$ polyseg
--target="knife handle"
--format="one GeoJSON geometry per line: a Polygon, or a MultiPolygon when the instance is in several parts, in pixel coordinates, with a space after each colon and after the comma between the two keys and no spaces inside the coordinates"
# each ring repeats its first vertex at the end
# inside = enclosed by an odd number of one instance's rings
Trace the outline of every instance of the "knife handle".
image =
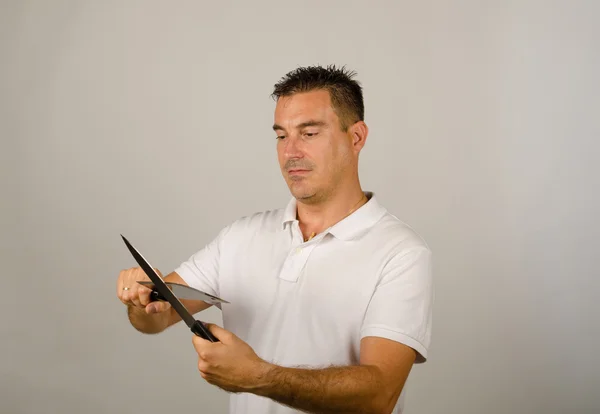
{"type": "Polygon", "coordinates": [[[212,342],[219,342],[219,341],[206,327],[201,321],[196,320],[192,326],[191,328],[192,332],[196,335],[212,342]]]}
{"type": "MultiPolygon", "coordinates": [[[[192,332],[196,335],[212,342],[220,342],[208,329],[201,321],[196,320],[191,328],[192,332]]],[[[166,300],[158,291],[152,290],[150,297],[150,301],[166,300]]]]}
{"type": "Polygon", "coordinates": [[[150,296],[150,301],[157,301],[161,300],[166,301],[166,297],[165,299],[158,291],[154,290],[152,290],[150,296]]]}

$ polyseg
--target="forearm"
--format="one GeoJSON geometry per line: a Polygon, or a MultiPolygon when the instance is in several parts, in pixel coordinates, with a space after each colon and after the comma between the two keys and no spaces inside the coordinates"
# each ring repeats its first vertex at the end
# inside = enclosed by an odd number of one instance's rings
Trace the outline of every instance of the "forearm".
{"type": "Polygon", "coordinates": [[[312,413],[384,413],[388,408],[389,400],[385,392],[385,387],[381,373],[375,366],[348,366],[319,369],[286,368],[273,365],[269,365],[260,386],[253,393],[270,398],[283,404],[312,413]]]}
{"type": "Polygon", "coordinates": [[[154,314],[148,314],[143,308],[139,308],[129,305],[131,306],[127,306],[127,313],[130,322],[135,329],[143,333],[150,334],[155,334],[164,331],[169,325],[169,315],[172,311],[170,308],[168,311],[154,314]]]}

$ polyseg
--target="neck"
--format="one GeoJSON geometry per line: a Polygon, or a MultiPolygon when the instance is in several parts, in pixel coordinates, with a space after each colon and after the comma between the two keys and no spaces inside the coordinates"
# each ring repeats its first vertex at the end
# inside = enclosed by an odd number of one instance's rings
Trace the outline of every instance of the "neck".
{"type": "Polygon", "coordinates": [[[305,240],[309,240],[316,235],[347,217],[368,201],[359,185],[351,191],[341,192],[334,194],[322,201],[313,203],[297,202],[297,215],[302,232],[305,240]]]}

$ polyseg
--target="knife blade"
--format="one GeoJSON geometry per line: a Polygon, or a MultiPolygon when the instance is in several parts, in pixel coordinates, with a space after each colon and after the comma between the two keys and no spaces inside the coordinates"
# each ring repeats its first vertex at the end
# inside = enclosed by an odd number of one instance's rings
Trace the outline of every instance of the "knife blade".
{"type": "MultiPolygon", "coordinates": [[[[199,300],[215,305],[222,303],[231,303],[225,300],[194,288],[190,286],[173,282],[165,282],[165,283],[179,299],[192,300],[199,300]]],[[[162,296],[154,287],[154,283],[150,281],[138,281],[138,283],[153,290],[150,295],[151,300],[161,300],[166,301],[167,299],[162,296]]]]}
{"type": "Polygon", "coordinates": [[[197,320],[189,313],[185,307],[168,287],[160,276],[156,273],[154,269],[148,262],[121,233],[121,236],[128,249],[136,261],[152,281],[157,292],[168,301],[186,324],[194,334],[212,342],[219,342],[217,338],[210,332],[203,322],[197,320]]]}

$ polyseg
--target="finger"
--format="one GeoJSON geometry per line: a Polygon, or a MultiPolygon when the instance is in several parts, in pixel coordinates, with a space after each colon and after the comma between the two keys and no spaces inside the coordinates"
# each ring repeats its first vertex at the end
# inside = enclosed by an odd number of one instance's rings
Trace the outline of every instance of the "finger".
{"type": "Polygon", "coordinates": [[[124,283],[123,297],[127,302],[129,304],[136,307],[142,307],[139,300],[138,290],[137,289],[130,280],[125,280],[124,283]]]}
{"type": "Polygon", "coordinates": [[[192,342],[195,350],[200,358],[205,360],[207,359],[209,354],[208,355],[209,346],[213,343],[197,335],[192,335],[192,342]]]}
{"type": "Polygon", "coordinates": [[[122,302],[123,300],[123,295],[124,291],[123,289],[124,285],[124,281],[127,277],[128,273],[128,270],[121,270],[117,279],[116,287],[117,291],[117,296],[122,302]]]}
{"type": "Polygon", "coordinates": [[[127,305],[130,306],[137,306],[134,301],[135,293],[130,290],[123,290],[122,297],[122,302],[127,305]]]}
{"type": "Polygon", "coordinates": [[[133,276],[135,272],[135,268],[129,268],[131,269],[122,270],[119,275],[117,283],[117,295],[121,301],[127,304],[131,304],[130,300],[131,298],[130,290],[132,285],[131,281],[133,276]]]}
{"type": "Polygon", "coordinates": [[[209,365],[199,360],[198,365],[197,367],[201,377],[210,383],[215,381],[215,379],[212,373],[211,374],[211,369],[209,365]]]}
{"type": "Polygon", "coordinates": [[[206,374],[210,372],[210,365],[207,361],[200,357],[198,359],[198,363],[197,365],[200,372],[206,374]]]}
{"type": "Polygon", "coordinates": [[[152,291],[152,290],[144,286],[142,286],[137,283],[136,284],[140,286],[137,289],[140,302],[142,306],[144,306],[148,305],[151,301],[150,295],[152,291]]]}
{"type": "Polygon", "coordinates": [[[126,298],[125,297],[125,293],[122,287],[122,283],[118,283],[117,294],[118,299],[122,302],[122,303],[127,304],[126,298]]]}
{"type": "Polygon", "coordinates": [[[125,291],[122,286],[121,289],[119,292],[119,298],[125,305],[130,304],[129,299],[129,295],[128,291],[125,291]]]}
{"type": "Polygon", "coordinates": [[[138,280],[150,280],[146,273],[146,272],[143,268],[139,267],[138,267],[136,268],[135,269],[135,279],[138,280]]]}
{"type": "Polygon", "coordinates": [[[133,305],[137,307],[143,308],[146,307],[141,304],[137,290],[133,290],[130,294],[130,300],[133,305]]]}

